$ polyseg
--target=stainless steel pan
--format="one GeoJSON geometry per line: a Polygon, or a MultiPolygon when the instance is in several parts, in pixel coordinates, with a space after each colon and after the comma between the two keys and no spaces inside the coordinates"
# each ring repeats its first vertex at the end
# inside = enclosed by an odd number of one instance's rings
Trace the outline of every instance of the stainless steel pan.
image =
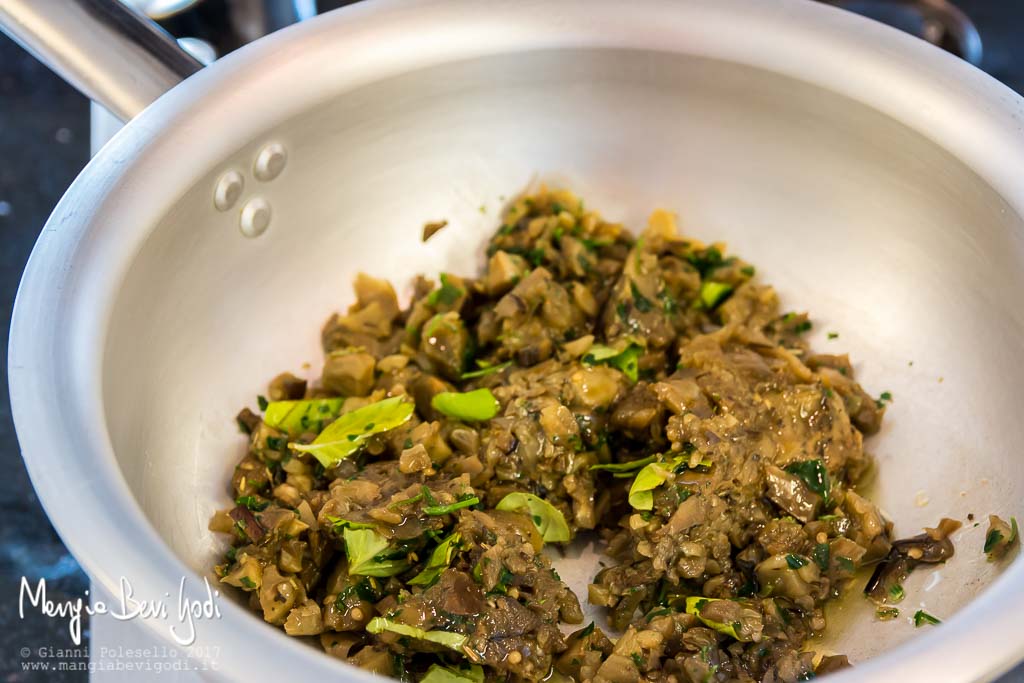
{"type": "MultiPolygon", "coordinates": [[[[504,198],[537,180],[569,184],[606,214],[637,226],[653,205],[677,210],[688,233],[724,239],[778,287],[788,307],[812,310],[821,347],[832,329],[860,365],[865,385],[896,396],[885,430],[871,442],[881,472],[871,493],[907,534],[944,516],[1017,514],[1024,489],[1024,468],[1020,468],[1024,260],[1024,100],[985,75],[931,46],[828,7],[798,0],[485,2],[434,0],[425,3],[377,1],[336,12],[269,36],[197,72],[144,108],[83,172],[59,204],[32,253],[17,300],[10,342],[10,386],[19,439],[35,487],[62,537],[92,577],[113,594],[124,575],[140,597],[175,593],[183,575],[186,596],[204,597],[196,578],[207,573],[219,549],[205,525],[212,510],[228,504],[223,485],[242,446],[230,419],[275,372],[318,361],[319,321],[348,301],[348,283],[358,269],[406,283],[415,271],[472,272],[504,198]],[[425,245],[416,239],[423,221],[444,218],[450,226],[425,245]]],[[[939,571],[915,573],[907,584],[909,614],[919,603],[945,620],[939,628],[916,630],[904,620],[878,624],[856,599],[831,617],[838,637],[819,648],[850,653],[859,666],[835,681],[962,681],[990,679],[1024,655],[1024,565],[986,563],[980,551],[984,529],[968,526],[957,538],[957,557],[939,571]]],[[[198,656],[217,659],[223,679],[370,679],[271,629],[223,597],[221,619],[198,623],[198,656]]],[[[135,94],[109,99],[111,108],[130,116],[195,65],[183,64],[150,83],[138,70],[135,94]]],[[[35,38],[54,25],[24,21],[35,2],[1,0],[0,15],[10,30],[47,55],[35,38]]],[[[94,59],[79,75],[94,97],[109,93],[103,39],[77,56],[94,59]]],[[[77,45],[94,15],[78,14],[59,35],[77,45]]],[[[584,584],[596,558],[584,552],[574,564],[573,578],[584,584]]],[[[147,625],[170,640],[167,620],[150,619],[147,625]]]]}

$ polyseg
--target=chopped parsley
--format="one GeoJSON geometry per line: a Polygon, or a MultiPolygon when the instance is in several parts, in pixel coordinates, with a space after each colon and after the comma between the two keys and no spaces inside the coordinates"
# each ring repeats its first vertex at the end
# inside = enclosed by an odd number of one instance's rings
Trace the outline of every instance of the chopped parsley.
{"type": "Polygon", "coordinates": [[[805,483],[810,490],[822,496],[827,505],[829,499],[830,483],[827,470],[821,460],[813,460],[790,463],[785,469],[788,473],[795,475],[805,483]]]}
{"type": "Polygon", "coordinates": [[[1003,540],[1003,534],[997,529],[991,529],[986,536],[983,551],[985,553],[989,553],[1003,540]]]}
{"type": "Polygon", "coordinates": [[[452,284],[445,272],[440,275],[441,288],[431,291],[427,298],[427,303],[433,306],[440,304],[446,306],[451,306],[461,297],[465,294],[464,290],[452,284]]]}
{"type": "Polygon", "coordinates": [[[704,281],[701,285],[699,296],[700,303],[706,309],[710,310],[715,308],[727,298],[732,293],[733,289],[731,285],[724,283],[712,281],[704,281]]]}
{"type": "Polygon", "coordinates": [[[826,571],[828,569],[830,560],[830,545],[827,543],[819,543],[814,546],[811,553],[811,557],[815,563],[822,571],[826,571]]]}
{"type": "Polygon", "coordinates": [[[801,556],[793,554],[786,554],[786,562],[790,569],[797,570],[809,564],[808,560],[801,556]]]}
{"type": "Polygon", "coordinates": [[[432,516],[438,516],[448,514],[457,510],[473,506],[479,504],[480,500],[475,496],[471,496],[451,504],[445,505],[429,505],[423,508],[423,513],[432,516]]]}
{"type": "Polygon", "coordinates": [[[241,496],[236,499],[236,505],[244,506],[251,511],[257,512],[262,511],[269,506],[269,501],[262,501],[257,497],[250,495],[244,495],[246,496],[241,496]]]}
{"type": "Polygon", "coordinates": [[[650,312],[653,308],[652,302],[643,295],[636,283],[632,280],[630,280],[631,295],[633,299],[633,303],[636,310],[642,313],[650,312]]]}

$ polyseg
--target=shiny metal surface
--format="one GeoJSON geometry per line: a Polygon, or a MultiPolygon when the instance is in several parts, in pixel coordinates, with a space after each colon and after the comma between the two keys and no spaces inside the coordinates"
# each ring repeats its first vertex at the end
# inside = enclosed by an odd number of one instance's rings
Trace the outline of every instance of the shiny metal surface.
{"type": "Polygon", "coordinates": [[[981,37],[973,22],[960,8],[948,0],[818,0],[826,3],[899,27],[977,66],[982,63],[983,49],[981,37]]]}
{"type": "Polygon", "coordinates": [[[162,94],[201,68],[201,63],[177,45],[176,41],[152,22],[116,0],[0,0],[0,28],[51,67],[70,83],[124,121],[135,116],[162,94]]]}
{"type": "MultiPolygon", "coordinates": [[[[395,279],[401,291],[412,272],[474,272],[505,197],[538,180],[572,186],[606,215],[636,228],[655,205],[677,210],[685,232],[705,240],[724,239],[778,289],[786,306],[815,314],[816,346],[828,350],[825,330],[838,330],[866,386],[895,395],[884,431],[869,442],[883,473],[871,494],[907,535],[945,515],[1015,514],[1024,496],[1024,472],[1015,462],[1024,431],[1018,412],[1024,281],[1024,99],[950,55],[891,29],[827,7],[795,0],[636,0],[501,1],[437,0],[427,3],[375,1],[270,35],[189,78],[133,121],[99,154],[57,207],[32,255],[15,307],[8,370],[14,416],[32,482],[61,536],[97,583],[116,595],[119,576],[129,576],[138,596],[162,595],[186,577],[185,598],[205,598],[200,583],[221,548],[206,528],[209,514],[228,503],[223,484],[244,447],[231,418],[275,373],[320,360],[318,324],[347,303],[350,279],[359,270],[395,279]],[[287,148],[287,164],[272,182],[257,181],[258,159],[270,141],[287,148]],[[416,238],[423,222],[444,217],[450,226],[426,245],[416,238]],[[212,194],[231,170],[245,178],[224,188],[220,212],[212,194]],[[239,231],[244,206],[255,228],[267,228],[257,240],[239,231]]],[[[984,529],[967,528],[957,537],[958,555],[938,572],[916,572],[906,584],[908,597],[945,621],[935,630],[857,616],[833,621],[838,639],[826,647],[853,655],[858,668],[834,675],[835,682],[987,681],[1024,656],[1024,563],[989,564],[980,551],[984,529]]],[[[198,642],[218,644],[221,680],[375,680],[267,627],[258,617],[224,598],[222,619],[198,624],[198,642]]],[[[597,566],[593,547],[570,553],[576,584],[597,566]]],[[[145,624],[170,643],[166,621],[145,624]]]]}

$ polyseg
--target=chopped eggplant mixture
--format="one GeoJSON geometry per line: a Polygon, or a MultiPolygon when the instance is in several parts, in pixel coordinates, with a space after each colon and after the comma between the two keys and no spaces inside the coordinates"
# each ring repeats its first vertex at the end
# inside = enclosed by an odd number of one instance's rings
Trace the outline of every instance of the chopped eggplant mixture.
{"type": "MultiPolygon", "coordinates": [[[[679,236],[672,214],[656,211],[639,238],[587,208],[570,192],[542,190],[512,202],[488,248],[486,270],[475,280],[444,272],[436,282],[418,276],[409,308],[402,310],[391,285],[363,274],[355,280],[356,303],[321,330],[326,363],[317,383],[283,373],[272,381],[257,413],[245,408],[237,418],[250,443],[230,482],[235,506],[214,516],[210,529],[232,535],[233,545],[216,571],[221,581],[247,593],[251,607],[290,635],[316,637],[329,654],[379,674],[429,683],[562,680],[609,682],[800,681],[850,665],[843,656],[818,657],[804,645],[827,626],[823,606],[844,592],[858,568],[876,566],[866,591],[887,615],[903,597],[903,579],[919,564],[945,562],[953,553],[950,519],[914,538],[893,540],[891,523],[855,486],[872,464],[862,440],[878,430],[890,396],[874,399],[857,382],[848,356],[813,353],[802,337],[812,326],[806,314],[782,312],[774,289],[756,280],[754,267],[714,245],[679,236]],[[543,546],[570,542],[583,533],[599,538],[609,559],[595,574],[586,599],[607,609],[608,630],[583,622],[579,599],[560,578],[543,546]]],[[[994,518],[985,551],[996,557],[1017,539],[1017,528],[994,518]]]]}

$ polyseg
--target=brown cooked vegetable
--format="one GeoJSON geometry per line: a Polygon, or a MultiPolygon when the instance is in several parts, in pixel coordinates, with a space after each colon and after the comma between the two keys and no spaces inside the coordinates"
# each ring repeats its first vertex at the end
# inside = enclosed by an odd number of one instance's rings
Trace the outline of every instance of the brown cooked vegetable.
{"type": "MultiPolygon", "coordinates": [[[[872,464],[862,439],[878,430],[886,409],[859,385],[847,356],[812,354],[805,337],[813,325],[805,313],[784,313],[772,288],[753,279],[754,268],[715,245],[678,235],[672,214],[656,211],[640,237],[602,218],[569,192],[543,190],[511,202],[488,246],[486,267],[477,280],[446,273],[413,279],[410,304],[402,311],[392,285],[365,275],[356,277],[356,303],[329,320],[320,333],[326,361],[315,384],[285,372],[272,380],[256,413],[246,408],[237,417],[250,442],[229,482],[234,504],[212,518],[210,529],[231,535],[233,546],[216,570],[222,582],[249,594],[250,607],[292,636],[317,636],[326,653],[371,671],[405,680],[560,681],[683,683],[741,681],[792,683],[849,666],[845,656],[826,656],[814,668],[813,638],[826,627],[825,604],[843,594],[858,568],[878,564],[867,591],[887,614],[903,596],[902,580],[918,564],[943,562],[953,555],[950,519],[914,538],[892,541],[892,523],[854,487],[872,464]],[[542,546],[577,536],[598,540],[607,558],[588,589],[588,600],[607,609],[607,628],[591,624],[567,635],[561,624],[581,624],[580,600],[562,581],[542,546]]],[[[985,551],[999,557],[1017,540],[1015,526],[993,517],[985,551]]],[[[424,240],[443,225],[427,224],[424,240]]]]}

